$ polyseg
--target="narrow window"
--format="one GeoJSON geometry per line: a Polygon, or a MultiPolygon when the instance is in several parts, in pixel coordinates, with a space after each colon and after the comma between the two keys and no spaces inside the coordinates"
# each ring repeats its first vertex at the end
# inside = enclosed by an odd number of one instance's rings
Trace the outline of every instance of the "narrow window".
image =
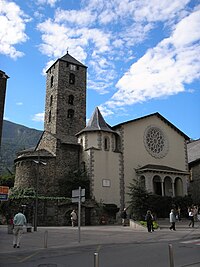
{"type": "Polygon", "coordinates": [[[53,87],[54,78],[55,77],[51,76],[51,87],[53,87]]]}
{"type": "Polygon", "coordinates": [[[110,138],[106,137],[104,139],[104,150],[108,151],[109,149],[109,139],[110,138]]]}
{"type": "Polygon", "coordinates": [[[76,71],[76,65],[70,64],[70,70],[76,71]]]}
{"type": "Polygon", "coordinates": [[[75,75],[72,73],[70,73],[69,79],[69,83],[72,84],[76,83],[75,82],[75,75]]]}
{"type": "Polygon", "coordinates": [[[74,96],[73,95],[69,95],[68,100],[68,104],[73,105],[74,103],[74,96]]]}
{"type": "Polygon", "coordinates": [[[70,109],[69,108],[67,117],[69,118],[73,118],[74,116],[74,110],[70,109]]]}
{"type": "Polygon", "coordinates": [[[50,101],[50,106],[52,106],[53,100],[53,96],[51,94],[50,101]]]}
{"type": "Polygon", "coordinates": [[[49,115],[48,122],[51,122],[51,112],[50,110],[49,115]]]}

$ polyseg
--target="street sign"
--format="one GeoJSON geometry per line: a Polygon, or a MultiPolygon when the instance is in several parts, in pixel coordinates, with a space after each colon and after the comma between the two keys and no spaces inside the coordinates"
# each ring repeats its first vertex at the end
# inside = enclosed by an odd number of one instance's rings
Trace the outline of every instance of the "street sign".
{"type": "MultiPolygon", "coordinates": [[[[71,199],[72,203],[78,203],[79,201],[79,197],[72,197],[71,199]]],[[[85,197],[81,197],[81,202],[85,202],[85,197]]]]}
{"type": "Polygon", "coordinates": [[[0,201],[7,201],[8,199],[8,194],[0,194],[0,201]]]}
{"type": "Polygon", "coordinates": [[[78,189],[76,190],[72,190],[72,200],[71,198],[72,202],[73,203],[77,203],[79,202],[79,198],[80,196],[80,201],[83,202],[85,201],[85,189],[80,189],[80,190],[78,189]]]}
{"type": "MultiPolygon", "coordinates": [[[[80,195],[79,190],[80,189],[75,189],[77,190],[72,190],[72,198],[75,197],[79,197],[79,193],[80,195]]],[[[81,192],[81,197],[84,197],[85,195],[85,189],[84,188],[80,190],[81,192]]]]}
{"type": "Polygon", "coordinates": [[[8,186],[0,186],[0,201],[7,201],[8,200],[8,196],[9,188],[8,186]]]}
{"type": "Polygon", "coordinates": [[[8,194],[9,190],[9,187],[7,186],[0,186],[0,194],[8,194]]]}

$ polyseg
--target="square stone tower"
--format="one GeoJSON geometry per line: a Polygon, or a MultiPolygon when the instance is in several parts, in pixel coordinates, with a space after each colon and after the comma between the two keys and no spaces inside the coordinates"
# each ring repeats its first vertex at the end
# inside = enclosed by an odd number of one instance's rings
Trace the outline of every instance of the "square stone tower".
{"type": "Polygon", "coordinates": [[[49,132],[54,135],[64,143],[70,143],[77,144],[77,138],[75,134],[85,127],[86,119],[86,74],[87,68],[81,63],[67,53],[66,55],[59,59],[47,70],[46,89],[45,124],[45,131],[49,132]]]}
{"type": "Polygon", "coordinates": [[[39,187],[38,185],[39,194],[46,196],[59,196],[60,188],[60,181],[66,178],[69,172],[79,169],[80,165],[80,159],[81,147],[78,141],[76,134],[82,130],[86,124],[86,85],[87,67],[67,53],[66,55],[56,60],[54,64],[47,70],[46,85],[45,118],[44,127],[44,131],[34,151],[22,151],[15,161],[16,165],[15,187],[21,188],[36,187],[37,174],[38,175],[39,177],[39,187]],[[39,171],[39,175],[37,171],[37,167],[35,161],[42,162],[46,165],[40,164],[39,171]]]}
{"type": "Polygon", "coordinates": [[[1,146],[1,138],[2,132],[3,118],[5,102],[6,88],[7,83],[7,79],[10,78],[5,74],[6,73],[0,70],[0,148],[1,146]]]}

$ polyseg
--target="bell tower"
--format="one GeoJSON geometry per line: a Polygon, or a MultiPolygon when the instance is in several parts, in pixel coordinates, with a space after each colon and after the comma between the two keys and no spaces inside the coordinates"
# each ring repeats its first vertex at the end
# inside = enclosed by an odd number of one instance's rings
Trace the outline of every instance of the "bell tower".
{"type": "Polygon", "coordinates": [[[2,132],[3,118],[5,102],[6,88],[7,80],[9,77],[5,74],[6,73],[0,70],[0,148],[1,146],[1,138],[2,132]]]}
{"type": "Polygon", "coordinates": [[[86,123],[86,85],[87,67],[74,58],[67,52],[67,54],[56,61],[47,71],[46,88],[45,115],[45,119],[44,130],[49,133],[53,135],[63,143],[77,144],[77,137],[74,135],[85,127],[86,123]]]}

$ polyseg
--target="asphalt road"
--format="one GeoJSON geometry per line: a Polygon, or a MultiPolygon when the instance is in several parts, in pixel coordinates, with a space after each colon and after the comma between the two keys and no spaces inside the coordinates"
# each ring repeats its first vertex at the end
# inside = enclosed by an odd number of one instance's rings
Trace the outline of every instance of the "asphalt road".
{"type": "Polygon", "coordinates": [[[5,227],[0,227],[0,267],[94,267],[190,267],[200,267],[200,229],[199,221],[194,228],[188,228],[188,222],[183,222],[177,225],[177,231],[170,231],[168,221],[163,223],[161,229],[149,234],[145,229],[131,229],[130,227],[114,226],[81,227],[81,241],[78,243],[78,229],[69,227],[39,227],[37,232],[25,233],[22,239],[21,249],[14,249],[12,246],[12,235],[7,234],[5,227]],[[172,243],[174,266],[170,266],[169,247],[172,243]],[[48,231],[48,237],[47,248],[44,247],[44,236],[48,231]],[[95,265],[94,253],[98,253],[98,264],[95,265]]]}
{"type": "MultiPolygon", "coordinates": [[[[73,267],[131,267],[173,267],[170,265],[169,248],[169,243],[165,241],[166,242],[141,243],[139,242],[130,244],[112,244],[98,245],[70,248],[61,248],[42,250],[27,253],[19,252],[8,255],[1,260],[0,266],[3,267],[73,267]],[[98,259],[98,265],[96,264],[98,259]]],[[[195,243],[181,243],[185,241],[180,240],[171,243],[173,252],[172,257],[173,255],[174,267],[195,267],[200,266],[200,246],[195,243]]],[[[200,238],[198,242],[200,243],[200,238]]]]}

